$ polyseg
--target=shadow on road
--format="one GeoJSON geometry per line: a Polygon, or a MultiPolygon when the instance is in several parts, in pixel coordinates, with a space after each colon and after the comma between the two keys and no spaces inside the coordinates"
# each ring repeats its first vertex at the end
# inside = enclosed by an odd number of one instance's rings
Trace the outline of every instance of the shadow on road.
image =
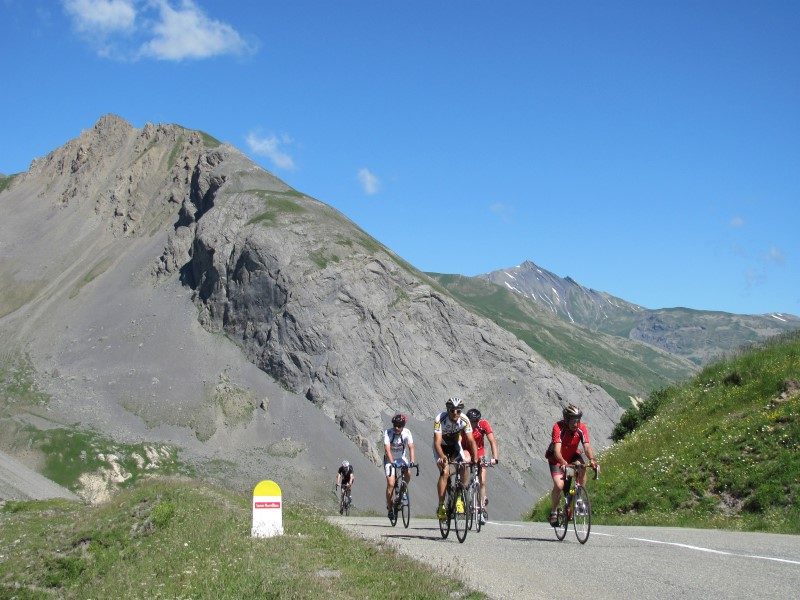
{"type": "Polygon", "coordinates": [[[400,534],[391,535],[393,534],[385,534],[381,536],[389,539],[399,539],[418,540],[441,541],[444,539],[439,535],[434,536],[424,535],[400,534]]]}
{"type": "Polygon", "coordinates": [[[559,542],[559,540],[551,538],[531,537],[499,537],[495,539],[518,541],[525,541],[548,542],[559,542]]]}

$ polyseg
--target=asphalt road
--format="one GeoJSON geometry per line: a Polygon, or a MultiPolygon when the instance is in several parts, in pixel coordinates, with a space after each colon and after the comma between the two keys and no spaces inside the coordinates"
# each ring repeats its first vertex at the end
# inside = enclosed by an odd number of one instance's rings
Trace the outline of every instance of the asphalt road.
{"type": "Polygon", "coordinates": [[[800,536],[675,528],[594,526],[587,544],[579,545],[572,528],[563,542],[557,541],[552,528],[544,523],[490,522],[478,533],[470,531],[464,543],[459,544],[452,529],[447,540],[442,540],[436,520],[412,518],[409,529],[404,529],[401,522],[392,528],[387,518],[367,517],[331,517],[332,521],[352,534],[394,547],[444,573],[459,577],[471,587],[499,599],[589,598],[594,599],[701,599],[705,600],[743,598],[800,599],[800,536]]]}

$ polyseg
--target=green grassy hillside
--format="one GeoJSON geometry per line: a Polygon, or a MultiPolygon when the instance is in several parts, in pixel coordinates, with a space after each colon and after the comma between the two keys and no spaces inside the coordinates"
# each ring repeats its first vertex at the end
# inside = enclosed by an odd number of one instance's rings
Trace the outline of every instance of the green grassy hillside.
{"type": "MultiPolygon", "coordinates": [[[[709,366],[689,382],[660,391],[651,397],[646,412],[637,418],[629,411],[622,420],[633,430],[601,456],[601,478],[588,484],[596,523],[696,526],[800,533],[800,333],[782,335],[757,348],[741,352],[738,356],[709,366]]],[[[533,510],[533,517],[544,520],[550,500],[542,499],[533,510]]]]}
{"type": "Polygon", "coordinates": [[[214,598],[301,598],[305,599],[358,598],[483,598],[481,594],[468,591],[458,582],[394,552],[348,536],[311,509],[292,504],[284,512],[284,536],[252,540],[250,499],[211,487],[187,481],[164,479],[141,482],[97,509],[66,501],[8,502],[0,510],[0,598],[214,598]]]}
{"type": "Polygon", "coordinates": [[[566,322],[524,297],[487,280],[459,275],[428,274],[436,280],[467,308],[490,319],[522,340],[543,357],[586,380],[601,385],[621,406],[630,407],[630,396],[645,396],[654,390],[684,379],[696,372],[697,368],[688,361],[642,343],[605,333],[593,331],[566,322]]]}

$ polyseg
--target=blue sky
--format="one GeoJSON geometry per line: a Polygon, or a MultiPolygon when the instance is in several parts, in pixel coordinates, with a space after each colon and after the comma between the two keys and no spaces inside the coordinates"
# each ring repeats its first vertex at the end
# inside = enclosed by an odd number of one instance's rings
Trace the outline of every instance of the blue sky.
{"type": "Polygon", "coordinates": [[[743,313],[800,312],[800,2],[627,2],[439,1],[259,0],[0,0],[1,52],[6,92],[0,95],[0,173],[13,173],[92,126],[101,115],[114,112],[134,124],[169,122],[200,129],[233,144],[295,188],[334,206],[422,270],[474,275],[531,260],[557,274],[650,308],[678,306],[743,313]]]}

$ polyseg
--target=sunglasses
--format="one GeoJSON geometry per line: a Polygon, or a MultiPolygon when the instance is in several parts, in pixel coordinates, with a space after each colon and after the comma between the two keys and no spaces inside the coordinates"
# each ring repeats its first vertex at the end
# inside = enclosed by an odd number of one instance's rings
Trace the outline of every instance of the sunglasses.
{"type": "Polygon", "coordinates": [[[449,412],[453,413],[458,414],[462,413],[462,409],[449,409],[449,412]]]}

